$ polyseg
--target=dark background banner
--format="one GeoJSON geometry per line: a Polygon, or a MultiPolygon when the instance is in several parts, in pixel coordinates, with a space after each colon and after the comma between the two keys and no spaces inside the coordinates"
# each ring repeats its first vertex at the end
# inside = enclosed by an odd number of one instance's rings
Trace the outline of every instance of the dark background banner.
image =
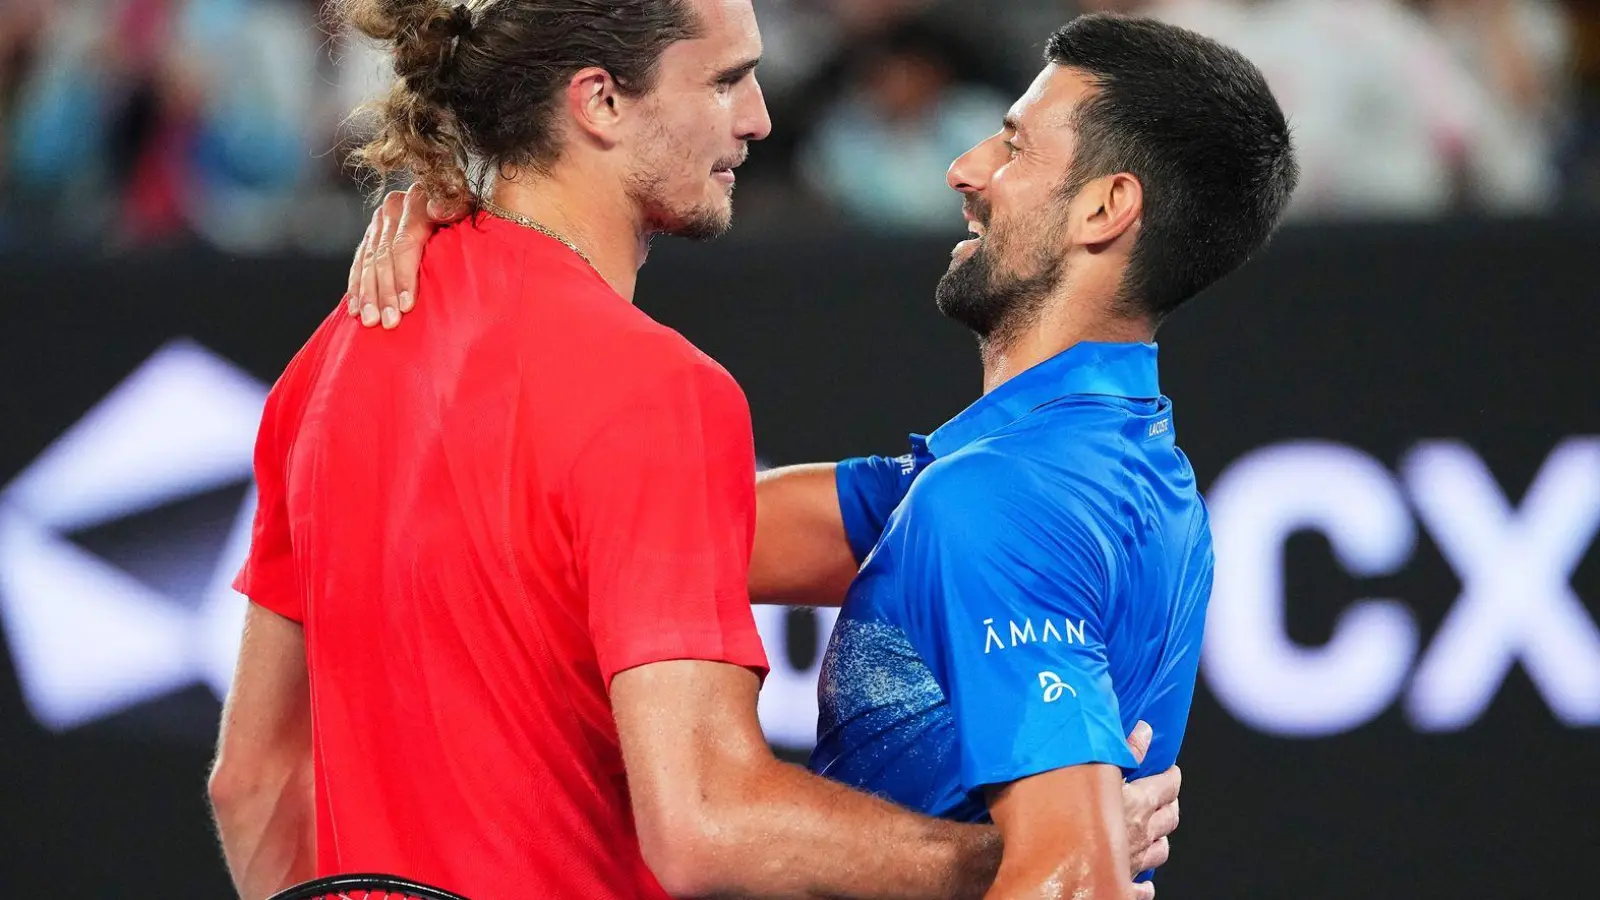
{"type": "MultiPolygon", "coordinates": [[[[1216,525],[1220,575],[1185,753],[1184,822],[1160,890],[1166,898],[1522,898],[1586,895],[1587,861],[1599,850],[1600,600],[1600,404],[1596,403],[1599,247],[1583,225],[1511,224],[1299,230],[1180,314],[1161,333],[1162,387],[1175,400],[1178,437],[1207,487],[1216,525]]],[[[228,890],[202,799],[230,618],[215,581],[237,550],[239,514],[251,503],[239,431],[259,411],[260,393],[339,297],[344,260],[243,261],[186,255],[123,261],[0,257],[0,606],[0,846],[0,881],[13,893],[85,898],[150,893],[131,886],[159,878],[168,897],[224,897],[228,890]],[[173,484],[112,504],[99,485],[173,484]]],[[[906,432],[931,430],[978,396],[979,370],[972,340],[933,310],[932,294],[949,246],[838,234],[780,242],[660,243],[641,281],[641,304],[727,365],[751,398],[760,457],[770,465],[903,451],[906,432]]],[[[768,610],[762,620],[776,663],[762,719],[792,757],[803,751],[809,682],[828,616],[768,610]]]]}

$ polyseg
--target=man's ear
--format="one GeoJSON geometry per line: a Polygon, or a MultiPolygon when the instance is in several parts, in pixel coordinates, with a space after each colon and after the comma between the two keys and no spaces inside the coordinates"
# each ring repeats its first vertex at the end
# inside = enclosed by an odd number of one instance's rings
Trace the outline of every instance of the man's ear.
{"type": "Polygon", "coordinates": [[[1087,216],[1079,224],[1079,243],[1090,246],[1104,246],[1113,242],[1136,226],[1143,214],[1143,196],[1142,185],[1136,177],[1129,173],[1123,172],[1097,179],[1084,186],[1080,196],[1079,209],[1087,209],[1087,216]]]}
{"type": "Polygon", "coordinates": [[[598,67],[588,67],[574,74],[567,87],[566,102],[568,112],[575,126],[582,133],[608,148],[620,141],[623,97],[610,73],[598,67]]]}

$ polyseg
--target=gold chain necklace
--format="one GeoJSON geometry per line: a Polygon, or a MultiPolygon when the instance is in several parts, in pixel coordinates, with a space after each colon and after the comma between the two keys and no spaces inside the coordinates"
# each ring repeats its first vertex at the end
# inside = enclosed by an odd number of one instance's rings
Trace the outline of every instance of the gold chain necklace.
{"type": "Polygon", "coordinates": [[[596,268],[590,257],[574,243],[563,235],[532,219],[499,206],[485,198],[479,198],[478,202],[481,207],[492,215],[533,230],[566,246],[592,268],[596,268]]]}

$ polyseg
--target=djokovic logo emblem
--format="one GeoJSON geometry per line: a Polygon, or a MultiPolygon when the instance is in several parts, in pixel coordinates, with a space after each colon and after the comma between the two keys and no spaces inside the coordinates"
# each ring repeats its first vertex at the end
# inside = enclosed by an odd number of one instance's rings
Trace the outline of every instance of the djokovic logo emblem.
{"type": "Polygon", "coordinates": [[[1039,683],[1043,691],[1043,699],[1045,703],[1053,703],[1060,699],[1063,692],[1070,692],[1075,699],[1078,695],[1076,691],[1055,673],[1050,671],[1041,671],[1038,676],[1039,683]]]}

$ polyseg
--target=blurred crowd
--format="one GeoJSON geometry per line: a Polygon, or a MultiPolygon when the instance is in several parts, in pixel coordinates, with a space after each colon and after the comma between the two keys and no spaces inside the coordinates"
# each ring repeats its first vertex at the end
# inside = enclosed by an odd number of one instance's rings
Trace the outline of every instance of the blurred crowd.
{"type": "MultiPolygon", "coordinates": [[[[1305,174],[1292,213],[1298,218],[1421,218],[1451,215],[1537,215],[1600,210],[1600,0],[755,0],[768,49],[761,73],[777,129],[741,172],[741,216],[746,229],[818,224],[893,232],[960,231],[959,204],[943,182],[950,160],[994,130],[1008,105],[1038,70],[1045,37],[1073,13],[1109,10],[1155,15],[1237,47],[1263,69],[1292,120],[1305,174]]],[[[388,76],[381,52],[324,27],[319,0],[0,0],[0,248],[85,247],[112,250],[202,243],[238,253],[342,250],[360,230],[366,195],[343,164],[353,107],[381,93],[388,76]]]]}

